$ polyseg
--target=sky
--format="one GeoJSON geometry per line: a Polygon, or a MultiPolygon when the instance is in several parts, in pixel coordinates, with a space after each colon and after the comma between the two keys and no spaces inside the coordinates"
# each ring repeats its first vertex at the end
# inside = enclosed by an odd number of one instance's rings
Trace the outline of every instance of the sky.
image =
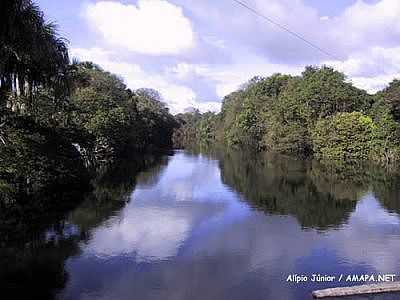
{"type": "Polygon", "coordinates": [[[254,76],[267,76],[277,73],[299,75],[307,65],[328,65],[345,73],[353,84],[372,93],[382,89],[395,78],[400,77],[400,0],[241,0],[262,14],[285,26],[332,55],[328,56],[250,12],[232,0],[157,0],[37,0],[47,19],[58,24],[60,34],[69,41],[70,55],[82,61],[93,61],[105,69],[120,76],[131,90],[146,87],[158,90],[172,113],[178,113],[194,107],[204,111],[219,111],[223,97],[234,91],[254,76]]]}

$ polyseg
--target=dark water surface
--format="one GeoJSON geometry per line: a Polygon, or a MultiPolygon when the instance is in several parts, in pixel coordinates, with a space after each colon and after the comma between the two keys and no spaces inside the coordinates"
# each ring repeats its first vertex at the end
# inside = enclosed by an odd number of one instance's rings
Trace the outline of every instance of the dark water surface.
{"type": "MultiPolygon", "coordinates": [[[[250,159],[243,153],[204,155],[178,151],[172,155],[164,157],[157,165],[112,188],[109,183],[100,183],[94,194],[64,219],[21,244],[3,243],[0,253],[0,289],[29,299],[160,299],[164,300],[259,299],[311,299],[311,290],[352,283],[291,283],[285,281],[289,274],[309,275],[316,273],[331,275],[350,274],[400,274],[400,222],[399,177],[376,168],[351,169],[341,173],[313,162],[271,155],[250,159]]],[[[361,297],[356,299],[400,299],[400,295],[387,295],[376,297],[361,297]]]]}

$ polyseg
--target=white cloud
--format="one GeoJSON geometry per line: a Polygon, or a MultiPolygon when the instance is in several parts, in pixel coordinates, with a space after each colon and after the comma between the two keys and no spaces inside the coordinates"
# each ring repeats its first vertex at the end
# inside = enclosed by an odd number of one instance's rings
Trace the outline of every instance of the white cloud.
{"type": "Polygon", "coordinates": [[[194,46],[194,35],[191,23],[183,14],[182,9],[164,0],[139,0],[137,5],[125,5],[121,3],[113,1],[101,1],[94,4],[89,4],[86,9],[85,16],[90,24],[94,28],[101,34],[105,41],[111,45],[123,48],[133,52],[152,55],[178,54],[194,46]]]}
{"type": "Polygon", "coordinates": [[[155,89],[159,91],[172,113],[179,113],[190,107],[198,108],[201,112],[210,111],[218,111],[222,103],[209,101],[210,102],[201,102],[197,101],[195,92],[188,87],[183,85],[179,85],[169,81],[167,76],[163,76],[163,74],[151,74],[146,72],[138,65],[125,62],[119,62],[112,59],[112,52],[97,48],[86,49],[82,48],[71,49],[71,56],[76,57],[83,61],[92,61],[99,65],[106,70],[122,77],[129,88],[136,89],[146,87],[155,89]]]}
{"type": "Polygon", "coordinates": [[[400,47],[391,48],[373,47],[363,51],[357,52],[349,56],[349,58],[343,61],[329,61],[325,63],[331,66],[349,76],[349,79],[358,87],[366,90],[371,93],[374,93],[383,88],[395,78],[400,78],[400,47]]]}
{"type": "Polygon", "coordinates": [[[208,66],[206,65],[198,65],[182,62],[169,69],[167,67],[166,72],[170,72],[174,74],[178,79],[184,79],[188,77],[193,74],[200,75],[205,74],[208,70],[208,66]]]}
{"type": "Polygon", "coordinates": [[[385,45],[386,44],[393,45],[395,39],[399,40],[400,30],[400,24],[399,20],[400,12],[400,1],[396,0],[382,0],[372,4],[368,4],[361,0],[358,0],[355,4],[346,9],[344,13],[333,21],[333,39],[339,41],[347,50],[356,49],[362,49],[369,46],[385,45]]]}
{"type": "Polygon", "coordinates": [[[206,36],[202,38],[204,39],[203,40],[210,45],[220,49],[225,49],[226,47],[226,41],[223,39],[218,38],[214,36],[206,36]]]}
{"type": "Polygon", "coordinates": [[[176,77],[180,79],[191,76],[193,74],[207,78],[215,84],[215,91],[219,98],[221,98],[236,90],[243,84],[255,76],[262,76],[266,77],[276,73],[281,73],[297,75],[301,73],[303,67],[280,64],[273,64],[262,58],[247,54],[244,61],[227,65],[210,65],[200,64],[200,65],[185,63],[180,63],[170,70],[176,77]]]}
{"type": "Polygon", "coordinates": [[[355,86],[356,86],[361,89],[363,89],[367,91],[372,94],[382,90],[383,89],[395,78],[400,78],[400,73],[392,75],[383,75],[367,78],[369,77],[355,77],[351,78],[351,80],[355,86]]]}
{"type": "Polygon", "coordinates": [[[253,5],[257,10],[287,26],[336,56],[342,57],[344,61],[323,61],[327,58],[302,42],[239,7],[221,2],[174,0],[173,4],[163,0],[139,0],[136,5],[125,5],[116,1],[100,1],[88,6],[86,12],[87,19],[102,35],[112,51],[89,49],[96,59],[90,59],[98,63],[111,72],[121,75],[130,88],[151,87],[160,91],[173,113],[181,112],[188,107],[195,107],[203,111],[218,111],[221,105],[215,97],[220,99],[239,88],[242,84],[255,75],[267,76],[278,72],[296,75],[301,72],[306,64],[328,64],[345,73],[356,86],[372,93],[381,89],[400,74],[400,24],[398,17],[400,13],[400,0],[383,0],[369,3],[359,0],[338,15],[328,17],[320,14],[318,10],[307,5],[304,0],[272,0],[267,3],[261,0],[254,0],[253,5]],[[150,55],[176,54],[176,57],[151,58],[151,67],[160,71],[146,72],[140,63],[129,64],[128,61],[118,62],[118,56],[112,55],[119,47],[138,53],[150,55]],[[199,32],[199,37],[195,39],[191,22],[195,25],[199,32]],[[192,17],[189,21],[184,15],[182,8],[192,17]],[[198,101],[200,97],[210,102],[198,101]],[[191,48],[189,52],[184,51],[191,48]]]}
{"type": "Polygon", "coordinates": [[[337,231],[331,231],[326,235],[326,239],[331,243],[330,247],[337,248],[337,253],[341,256],[352,262],[367,265],[373,267],[377,273],[389,273],[396,272],[396,267],[398,264],[398,254],[400,250],[400,240],[398,236],[390,233],[400,225],[399,217],[386,211],[372,194],[369,194],[360,199],[355,210],[350,217],[345,227],[337,231]]]}
{"type": "MultiPolygon", "coordinates": [[[[346,57],[356,51],[362,51],[371,47],[392,47],[400,42],[400,0],[382,0],[371,3],[361,0],[357,0],[354,4],[347,7],[342,13],[335,17],[322,16],[319,11],[311,7],[303,0],[292,1],[286,0],[274,0],[266,2],[261,0],[255,0],[254,5],[258,10],[304,37],[325,50],[337,56],[346,57]]],[[[247,31],[249,39],[256,43],[264,39],[263,48],[267,50],[269,55],[278,49],[287,49],[281,54],[299,60],[304,51],[316,56],[321,54],[299,40],[277,28],[259,19],[247,20],[248,28],[254,28],[247,31]],[[261,37],[255,34],[248,34],[250,32],[257,32],[257,30],[273,38],[272,40],[267,37],[261,37]],[[290,44],[297,49],[297,53],[288,51],[290,44]],[[287,47],[281,44],[284,40],[288,43],[287,47]]]]}
{"type": "Polygon", "coordinates": [[[185,215],[181,212],[173,209],[163,209],[155,207],[134,207],[136,206],[125,209],[124,214],[129,214],[129,218],[124,216],[119,220],[111,220],[108,225],[101,226],[93,232],[93,236],[85,251],[90,254],[101,256],[136,255],[137,261],[144,261],[165,259],[172,256],[175,256],[180,245],[187,237],[191,228],[191,222],[190,215],[185,215]]]}
{"type": "MultiPolygon", "coordinates": [[[[315,44],[336,56],[346,58],[355,51],[362,51],[371,47],[393,47],[400,42],[400,23],[397,19],[400,15],[400,0],[383,0],[370,3],[359,0],[349,6],[336,16],[327,16],[309,5],[303,0],[272,0],[268,1],[260,0],[252,0],[251,4],[256,10],[304,37],[315,44]]],[[[197,27],[206,32],[203,27],[214,33],[217,38],[223,37],[229,44],[234,52],[238,51],[238,47],[247,49],[253,53],[257,53],[266,57],[273,61],[285,62],[290,61],[316,64],[322,60],[326,59],[326,56],[301,41],[239,6],[214,1],[211,6],[209,1],[201,1],[189,4],[184,0],[175,0],[199,20],[204,23],[197,27]]]]}
{"type": "Polygon", "coordinates": [[[400,72],[400,47],[391,48],[374,47],[363,50],[365,51],[355,53],[349,56],[349,58],[343,61],[327,62],[339,70],[345,72],[349,76],[376,76],[386,74],[395,74],[400,72]]]}

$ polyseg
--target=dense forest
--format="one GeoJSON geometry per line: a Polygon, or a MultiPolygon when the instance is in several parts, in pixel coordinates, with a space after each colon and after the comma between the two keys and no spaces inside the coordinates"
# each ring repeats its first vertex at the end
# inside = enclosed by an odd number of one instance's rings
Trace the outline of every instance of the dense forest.
{"type": "Polygon", "coordinates": [[[49,199],[58,199],[58,204],[68,204],[66,199],[75,198],[74,193],[86,189],[94,171],[104,164],[109,164],[122,158],[129,154],[135,157],[152,150],[170,148],[173,130],[178,124],[162,102],[159,93],[151,89],[140,89],[132,91],[126,87],[122,79],[107,72],[92,62],[71,61],[68,54],[67,41],[58,35],[56,26],[52,23],[47,22],[43,13],[35,3],[29,0],[5,0],[0,3],[0,178],[0,204],[3,208],[24,206],[27,202],[44,203],[49,199]]]}
{"type": "Polygon", "coordinates": [[[349,161],[371,160],[388,164],[400,160],[400,80],[394,80],[387,88],[373,95],[357,88],[341,73],[329,67],[309,67],[299,76],[276,74],[266,78],[256,77],[252,79],[240,89],[224,97],[221,114],[201,114],[197,111],[178,115],[177,119],[182,126],[173,134],[174,143],[180,147],[189,147],[199,141],[204,144],[217,143],[236,148],[242,148],[313,157],[324,160],[349,161]]]}

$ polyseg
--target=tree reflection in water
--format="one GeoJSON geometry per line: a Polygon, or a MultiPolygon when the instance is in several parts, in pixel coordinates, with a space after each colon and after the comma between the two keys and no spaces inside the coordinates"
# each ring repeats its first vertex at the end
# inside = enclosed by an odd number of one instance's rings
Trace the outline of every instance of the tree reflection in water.
{"type": "MultiPolygon", "coordinates": [[[[69,257],[80,255],[80,248],[79,243],[87,241],[90,237],[91,230],[118,212],[124,207],[136,185],[138,172],[144,169],[150,169],[149,174],[158,174],[168,160],[166,156],[153,156],[149,155],[138,160],[132,160],[122,161],[112,166],[104,167],[98,170],[97,176],[92,180],[92,192],[87,195],[81,194],[80,197],[86,197],[79,206],[69,213],[62,210],[55,211],[54,207],[48,208],[42,207],[38,208],[33,205],[19,208],[20,216],[26,216],[23,218],[2,214],[0,220],[0,279],[3,295],[12,295],[12,299],[54,299],[57,293],[64,288],[69,276],[64,268],[65,262],[69,257]]],[[[80,199],[74,199],[75,204],[80,199]]]]}
{"type": "MultiPolygon", "coordinates": [[[[78,207],[68,213],[49,211],[45,219],[35,216],[19,220],[18,226],[12,226],[13,221],[4,217],[0,218],[0,280],[3,291],[17,299],[51,299],[64,296],[73,298],[87,291],[100,291],[110,279],[110,265],[123,282],[115,279],[115,290],[106,288],[103,292],[129,296],[134,291],[145,298],[150,295],[155,281],[164,279],[165,288],[159,291],[168,299],[174,296],[169,287],[176,283],[176,288],[188,278],[187,289],[182,288],[182,300],[185,292],[197,288],[208,291],[209,298],[232,292],[229,288],[234,277],[250,280],[249,285],[240,286],[233,296],[262,292],[260,288],[271,288],[276,294],[293,293],[287,287],[274,281],[282,272],[281,252],[294,243],[304,243],[287,254],[285,267],[298,271],[295,267],[308,271],[318,257],[308,253],[316,245],[330,248],[353,264],[341,265],[351,270],[372,258],[369,253],[379,253],[381,244],[374,241],[384,239],[394,231],[386,212],[378,207],[375,198],[390,212],[399,212],[398,190],[400,177],[396,173],[371,165],[330,164],[272,154],[260,154],[203,149],[201,153],[195,151],[176,154],[172,159],[168,156],[147,157],[138,162],[134,160],[126,161],[112,167],[100,169],[96,178],[92,180],[93,190],[78,207]],[[261,266],[260,277],[246,277],[253,265],[261,266]],[[357,251],[359,242],[369,251],[361,260],[357,251]],[[108,255],[108,264],[99,263],[97,255],[108,255]],[[264,212],[268,215],[288,215],[296,218],[265,217],[264,212]],[[139,265],[149,267],[148,272],[141,272],[139,265]],[[179,258],[182,244],[187,252],[179,258]],[[99,272],[92,278],[86,278],[90,272],[99,272]],[[363,219],[374,213],[370,222],[363,219]],[[365,235],[365,242],[360,237],[360,231],[365,235]],[[126,275],[123,266],[130,266],[126,275]],[[348,235],[352,236],[353,242],[347,240],[348,235]],[[215,275],[210,283],[210,272],[215,275]],[[221,271],[215,274],[216,265],[221,271]],[[368,223],[377,230],[370,230],[368,223]],[[129,202],[133,194],[136,200],[129,202]]],[[[307,290],[294,291],[295,299],[302,299],[307,290]]],[[[385,257],[390,259],[396,246],[392,246],[385,257]]],[[[327,267],[338,266],[334,259],[327,267]]],[[[332,258],[328,250],[323,258],[332,258]]],[[[34,214],[35,208],[24,214],[34,214]]],[[[396,245],[397,238],[392,238],[392,244],[396,245]]]]}
{"type": "Polygon", "coordinates": [[[219,151],[208,152],[210,156],[219,157],[222,181],[238,192],[254,207],[270,214],[290,215],[295,216],[300,224],[305,228],[315,228],[321,230],[338,227],[346,222],[350,214],[355,209],[357,200],[370,191],[374,192],[386,208],[399,212],[398,190],[399,184],[399,175],[374,165],[365,163],[351,164],[343,164],[328,162],[320,162],[269,153],[255,155],[247,152],[223,152],[219,151]]]}

